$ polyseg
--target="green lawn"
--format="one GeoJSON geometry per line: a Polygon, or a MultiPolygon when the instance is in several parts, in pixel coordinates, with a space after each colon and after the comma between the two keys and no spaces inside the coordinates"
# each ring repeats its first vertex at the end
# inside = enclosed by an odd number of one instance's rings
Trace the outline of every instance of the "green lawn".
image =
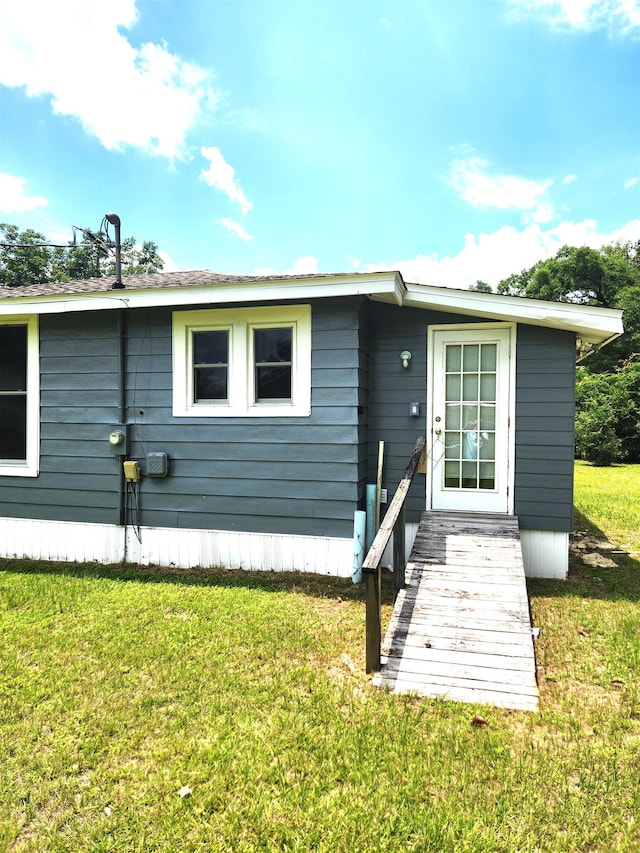
{"type": "MultiPolygon", "coordinates": [[[[47,565],[10,561],[0,562],[0,753],[0,851],[404,851],[473,852],[634,851],[640,850],[640,564],[631,556],[614,552],[615,569],[594,569],[574,561],[569,582],[534,581],[530,585],[534,623],[542,629],[537,648],[542,710],[536,714],[397,697],[372,688],[364,671],[364,607],[362,591],[347,582],[293,575],[189,572],[47,565]],[[471,724],[478,712],[489,722],[486,729],[471,724]]],[[[637,540],[637,516],[640,499],[640,466],[598,469],[580,465],[575,503],[582,514],[626,549],[637,540]],[[603,495],[616,495],[622,477],[624,501],[608,507],[603,495]]]]}

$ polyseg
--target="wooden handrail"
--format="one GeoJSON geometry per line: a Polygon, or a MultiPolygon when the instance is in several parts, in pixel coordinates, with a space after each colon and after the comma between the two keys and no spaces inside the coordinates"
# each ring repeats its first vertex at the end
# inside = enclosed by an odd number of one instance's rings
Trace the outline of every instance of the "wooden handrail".
{"type": "Polygon", "coordinates": [[[366,672],[380,671],[381,619],[381,573],[380,564],[385,550],[394,531],[394,596],[404,587],[405,555],[404,506],[407,495],[418,465],[425,442],[423,435],[416,442],[410,460],[364,562],[362,569],[366,579],[366,672]]]}

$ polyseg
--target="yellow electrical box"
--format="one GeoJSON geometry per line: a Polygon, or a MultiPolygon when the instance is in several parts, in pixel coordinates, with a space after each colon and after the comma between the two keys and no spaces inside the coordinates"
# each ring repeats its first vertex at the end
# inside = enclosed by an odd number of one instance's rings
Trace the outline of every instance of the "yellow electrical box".
{"type": "Polygon", "coordinates": [[[134,460],[126,460],[123,464],[125,479],[129,482],[139,482],[141,473],[139,463],[134,460]]]}

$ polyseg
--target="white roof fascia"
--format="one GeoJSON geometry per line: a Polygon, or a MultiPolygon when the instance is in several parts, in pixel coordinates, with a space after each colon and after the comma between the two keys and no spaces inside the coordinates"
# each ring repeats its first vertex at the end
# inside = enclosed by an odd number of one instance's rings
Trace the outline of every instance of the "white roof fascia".
{"type": "Polygon", "coordinates": [[[465,291],[426,285],[408,284],[404,304],[408,306],[436,310],[488,319],[523,323],[574,332],[584,341],[600,347],[623,333],[622,311],[596,306],[589,306],[470,291],[465,291]]]}
{"type": "Polygon", "coordinates": [[[123,308],[134,308],[264,302],[285,300],[300,302],[315,298],[338,297],[360,295],[373,296],[402,305],[405,287],[399,272],[390,271],[367,275],[308,278],[226,283],[206,285],[142,289],[123,289],[76,294],[70,293],[7,297],[0,301],[0,315],[31,314],[50,314],[123,308]]]}

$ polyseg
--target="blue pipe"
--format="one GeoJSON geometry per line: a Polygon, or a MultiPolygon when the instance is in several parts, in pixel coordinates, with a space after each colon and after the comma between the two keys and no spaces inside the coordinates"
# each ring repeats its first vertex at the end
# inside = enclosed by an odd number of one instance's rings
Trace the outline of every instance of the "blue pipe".
{"type": "Polygon", "coordinates": [[[377,489],[376,484],[366,484],[366,551],[370,549],[377,532],[375,526],[376,511],[377,489]]]}
{"type": "Polygon", "coordinates": [[[365,543],[366,513],[361,510],[354,511],[354,534],[353,553],[352,580],[355,585],[362,580],[362,568],[366,552],[365,543]]]}

